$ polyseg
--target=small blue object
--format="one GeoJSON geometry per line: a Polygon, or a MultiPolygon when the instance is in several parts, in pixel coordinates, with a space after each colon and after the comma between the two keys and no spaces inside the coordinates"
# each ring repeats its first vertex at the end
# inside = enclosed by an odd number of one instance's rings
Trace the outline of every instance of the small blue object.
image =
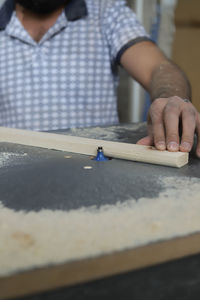
{"type": "Polygon", "coordinates": [[[93,159],[96,161],[107,161],[110,159],[106,157],[105,157],[103,152],[103,148],[102,147],[98,147],[97,152],[97,156],[93,159]]]}

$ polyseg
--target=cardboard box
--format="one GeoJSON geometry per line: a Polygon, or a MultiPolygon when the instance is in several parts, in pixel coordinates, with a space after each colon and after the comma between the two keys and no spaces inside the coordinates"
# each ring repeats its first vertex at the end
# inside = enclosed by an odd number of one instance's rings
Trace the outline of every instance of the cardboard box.
{"type": "Polygon", "coordinates": [[[184,70],[190,81],[192,86],[192,99],[193,103],[200,112],[200,28],[186,27],[179,27],[176,31],[176,35],[174,44],[173,49],[173,60],[184,70]]]}
{"type": "Polygon", "coordinates": [[[173,61],[179,65],[185,72],[189,79],[192,87],[192,101],[196,108],[200,111],[200,0],[179,0],[176,8],[175,15],[176,32],[175,36],[175,40],[173,46],[172,55],[173,61]]]}
{"type": "Polygon", "coordinates": [[[177,4],[175,15],[175,23],[177,26],[181,26],[185,25],[190,26],[200,26],[200,0],[179,0],[177,4]]]}

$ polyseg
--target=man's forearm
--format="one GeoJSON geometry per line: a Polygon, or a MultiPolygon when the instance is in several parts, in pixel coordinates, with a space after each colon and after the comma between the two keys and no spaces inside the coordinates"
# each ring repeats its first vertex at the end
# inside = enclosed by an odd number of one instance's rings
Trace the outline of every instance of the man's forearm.
{"type": "Polygon", "coordinates": [[[182,70],[177,66],[173,63],[169,61],[162,62],[153,72],[151,81],[150,86],[150,94],[153,102],[155,99],[162,98],[168,98],[174,96],[178,96],[184,99],[186,98],[190,100],[191,100],[191,88],[188,80],[186,76],[182,70]]]}
{"type": "Polygon", "coordinates": [[[148,119],[148,137],[142,143],[154,144],[158,150],[163,150],[167,149],[170,151],[179,151],[189,152],[192,148],[195,130],[197,132],[198,138],[198,144],[196,153],[200,158],[200,118],[195,108],[190,101],[182,101],[186,99],[191,100],[191,89],[187,78],[183,72],[174,64],[169,61],[165,61],[157,66],[152,73],[152,77],[150,82],[149,89],[153,102],[149,110],[148,119]],[[181,124],[182,130],[181,136],[179,136],[179,128],[181,124]]]}
{"type": "Polygon", "coordinates": [[[187,78],[178,66],[169,61],[156,45],[150,42],[142,42],[125,51],[121,59],[121,63],[134,79],[138,81],[150,94],[153,102],[148,113],[148,136],[140,140],[139,143],[145,145],[153,145],[160,150],[179,151],[189,152],[192,148],[195,132],[197,133],[198,141],[196,149],[197,156],[200,157],[200,116],[192,103],[182,100],[187,99],[191,100],[191,89],[187,78]],[[181,137],[179,134],[179,125],[182,125],[182,132],[181,137]]]}

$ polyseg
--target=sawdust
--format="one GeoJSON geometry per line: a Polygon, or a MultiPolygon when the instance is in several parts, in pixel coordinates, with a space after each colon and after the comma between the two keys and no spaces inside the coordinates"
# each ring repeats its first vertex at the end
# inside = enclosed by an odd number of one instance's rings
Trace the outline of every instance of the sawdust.
{"type": "Polygon", "coordinates": [[[98,209],[96,207],[84,208],[68,211],[60,211],[42,210],[39,212],[25,212],[21,211],[17,212],[0,204],[0,276],[5,276],[20,270],[24,270],[35,267],[66,262],[82,258],[91,257],[148,244],[157,241],[183,236],[200,231],[200,179],[196,178],[189,178],[163,177],[159,180],[162,180],[165,188],[157,198],[142,198],[136,201],[128,198],[126,202],[103,206],[98,209]]]}
{"type": "Polygon", "coordinates": [[[27,156],[27,153],[21,153],[5,152],[0,152],[0,168],[3,167],[4,167],[12,163],[16,162],[16,158],[17,159],[18,163],[20,158],[24,158],[24,156],[27,156]]]}
{"type": "Polygon", "coordinates": [[[99,139],[115,141],[119,141],[119,135],[121,132],[123,136],[124,132],[128,135],[133,134],[136,132],[138,133],[139,130],[144,130],[146,123],[137,123],[135,124],[124,124],[121,126],[111,126],[103,128],[104,127],[93,127],[82,129],[84,128],[72,128],[68,133],[67,131],[67,135],[78,136],[88,138],[99,139]]]}

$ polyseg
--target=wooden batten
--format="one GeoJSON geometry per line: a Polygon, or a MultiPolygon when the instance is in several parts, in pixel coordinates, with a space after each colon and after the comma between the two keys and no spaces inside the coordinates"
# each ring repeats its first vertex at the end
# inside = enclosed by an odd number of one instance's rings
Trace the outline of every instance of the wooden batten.
{"type": "Polygon", "coordinates": [[[157,150],[150,146],[145,146],[133,144],[123,143],[78,137],[51,133],[30,131],[26,130],[17,129],[0,127],[0,142],[6,142],[19,144],[24,145],[58,150],[88,155],[96,155],[98,147],[103,147],[104,153],[107,156],[114,158],[136,161],[147,163],[176,167],[180,168],[188,163],[188,153],[178,152],[161,151],[157,150]]]}

